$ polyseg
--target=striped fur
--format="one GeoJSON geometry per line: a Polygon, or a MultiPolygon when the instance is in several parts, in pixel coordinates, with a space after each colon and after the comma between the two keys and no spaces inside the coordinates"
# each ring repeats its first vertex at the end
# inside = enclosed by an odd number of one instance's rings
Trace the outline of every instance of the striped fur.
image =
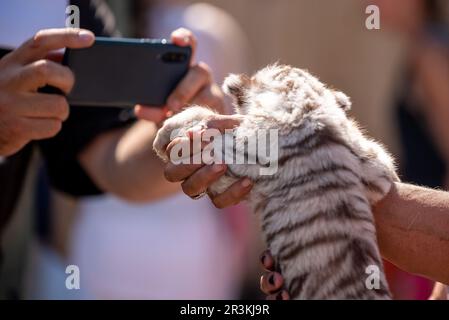
{"type": "MultiPolygon", "coordinates": [[[[376,241],[376,235],[371,206],[385,196],[394,181],[398,180],[392,159],[380,145],[364,136],[354,121],[348,118],[346,112],[352,104],[346,95],[328,88],[317,79],[305,71],[287,66],[274,65],[261,70],[252,77],[230,75],[224,83],[224,90],[234,98],[237,113],[247,116],[234,131],[234,140],[238,141],[255,134],[258,129],[280,129],[278,171],[272,176],[259,176],[259,165],[229,165],[228,174],[210,187],[210,193],[221,193],[240,177],[249,176],[256,183],[248,201],[261,220],[262,233],[286,281],[286,287],[294,299],[389,299],[390,295],[376,241]],[[367,278],[366,267],[374,265],[380,269],[380,289],[368,289],[364,283],[367,278]]],[[[163,148],[168,143],[170,130],[186,127],[193,120],[205,124],[204,120],[215,116],[213,111],[199,107],[193,107],[168,120],[159,132],[154,145],[159,155],[167,160],[163,148]]],[[[246,150],[235,150],[242,153],[246,150]]]]}

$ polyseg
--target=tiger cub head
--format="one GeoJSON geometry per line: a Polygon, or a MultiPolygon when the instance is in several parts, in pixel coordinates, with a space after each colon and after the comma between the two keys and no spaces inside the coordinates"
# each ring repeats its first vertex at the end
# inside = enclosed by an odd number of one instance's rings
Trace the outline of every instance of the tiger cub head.
{"type": "Polygon", "coordinates": [[[318,113],[324,112],[328,114],[333,113],[344,115],[344,111],[351,109],[351,103],[350,98],[343,93],[329,88],[315,77],[306,71],[286,65],[281,65],[275,64],[260,70],[251,77],[244,75],[231,74],[225,80],[223,86],[223,91],[232,97],[234,102],[234,106],[239,114],[261,115],[277,119],[283,122],[296,122],[311,112],[318,113]]]}

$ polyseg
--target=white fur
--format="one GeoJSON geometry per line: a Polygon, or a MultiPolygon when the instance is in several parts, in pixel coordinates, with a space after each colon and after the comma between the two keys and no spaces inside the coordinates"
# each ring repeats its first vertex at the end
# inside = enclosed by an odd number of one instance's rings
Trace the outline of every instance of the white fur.
{"type": "MultiPolygon", "coordinates": [[[[349,239],[360,239],[376,245],[375,231],[370,206],[383,198],[389,191],[393,181],[398,181],[392,157],[379,144],[364,136],[355,122],[348,118],[346,112],[351,106],[351,101],[344,93],[329,89],[316,78],[305,71],[287,66],[273,65],[259,71],[250,80],[247,76],[231,75],[224,82],[223,90],[235,97],[236,112],[246,117],[234,131],[235,140],[240,141],[246,136],[254,135],[260,129],[278,129],[280,133],[279,140],[279,159],[294,153],[304,139],[318,135],[324,130],[330,132],[333,138],[343,142],[312,150],[306,157],[292,157],[267,181],[256,182],[249,200],[254,208],[261,202],[267,201],[259,213],[261,218],[267,225],[265,235],[308,219],[319,212],[329,212],[342,202],[351,203],[354,210],[367,221],[317,221],[304,230],[276,238],[269,245],[275,258],[286,243],[305,243],[319,236],[345,233],[349,239]],[[352,173],[344,170],[324,173],[306,183],[293,187],[276,197],[282,187],[315,171],[332,165],[351,168],[352,173]],[[295,200],[325,184],[345,182],[352,186],[327,194],[324,202],[322,195],[300,200],[295,200]],[[269,211],[279,211],[269,218],[269,211]],[[291,150],[285,146],[294,146],[291,150]]],[[[283,263],[283,274],[287,284],[304,271],[317,272],[343,250],[345,241],[303,251],[296,259],[283,263]]],[[[166,161],[165,146],[169,143],[172,130],[181,128],[183,132],[194,125],[206,125],[207,120],[215,116],[214,111],[195,106],[167,120],[159,131],[154,144],[155,151],[166,161]]],[[[229,169],[239,177],[249,177],[255,181],[260,179],[260,166],[229,164],[229,169]]],[[[338,279],[349,273],[354,266],[349,260],[343,262],[342,270],[335,270],[336,274],[316,295],[328,295],[338,279]]],[[[209,188],[211,194],[221,193],[237,180],[227,174],[209,188]]],[[[331,298],[345,297],[356,293],[362,284],[358,283],[331,298]]],[[[376,248],[376,264],[382,269],[380,256],[376,248]]],[[[313,280],[306,282],[306,287],[317,286],[313,280]]],[[[370,298],[385,298],[374,293],[370,298]]],[[[382,274],[382,282],[386,287],[386,280],[382,274]]],[[[315,298],[300,296],[296,298],[315,298]]]]}

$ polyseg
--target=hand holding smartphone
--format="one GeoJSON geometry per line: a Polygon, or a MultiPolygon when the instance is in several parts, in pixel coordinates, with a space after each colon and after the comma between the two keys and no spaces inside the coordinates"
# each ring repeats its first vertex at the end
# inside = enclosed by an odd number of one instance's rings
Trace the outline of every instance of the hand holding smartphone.
{"type": "Polygon", "coordinates": [[[189,67],[192,51],[190,47],[180,47],[163,40],[137,39],[105,38],[97,37],[93,46],[85,49],[67,49],[64,56],[63,64],[68,66],[74,73],[76,81],[74,86],[67,98],[70,104],[80,106],[117,107],[132,107],[137,104],[156,106],[164,106],[167,98],[187,72],[189,67]]]}

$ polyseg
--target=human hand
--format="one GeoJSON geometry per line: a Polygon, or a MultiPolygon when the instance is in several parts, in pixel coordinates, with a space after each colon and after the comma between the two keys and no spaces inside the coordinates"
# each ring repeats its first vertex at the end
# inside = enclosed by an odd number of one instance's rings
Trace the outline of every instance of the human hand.
{"type": "Polygon", "coordinates": [[[162,122],[166,117],[168,112],[177,113],[188,104],[195,104],[204,105],[216,110],[220,113],[224,113],[225,105],[224,100],[224,96],[221,90],[213,80],[210,68],[203,62],[195,63],[195,56],[197,44],[196,39],[192,32],[184,28],[180,28],[171,33],[171,41],[178,46],[191,46],[192,50],[192,57],[189,70],[185,76],[167,99],[167,104],[164,108],[138,105],[135,108],[135,113],[138,118],[158,123],[162,122]]]}
{"type": "Polygon", "coordinates": [[[290,297],[287,291],[283,288],[284,280],[281,274],[275,271],[275,262],[270,252],[267,249],[261,256],[261,263],[264,269],[265,269],[265,273],[261,276],[260,283],[260,287],[263,292],[267,295],[267,300],[289,300],[290,297]]]}
{"type": "Polygon", "coordinates": [[[65,97],[61,95],[38,93],[39,88],[50,85],[59,89],[66,94],[70,92],[74,84],[74,76],[70,69],[48,59],[53,51],[64,48],[84,48],[92,45],[94,41],[94,36],[90,31],[79,29],[49,29],[40,31],[31,39],[12,52],[0,59],[0,156],[7,156],[15,153],[32,140],[49,138],[57,134],[61,130],[62,122],[67,119],[69,112],[69,107],[65,97]]]}
{"type": "MultiPolygon", "coordinates": [[[[170,161],[166,164],[164,173],[167,180],[171,182],[182,182],[181,186],[185,194],[195,199],[206,191],[208,187],[226,173],[227,168],[225,164],[213,164],[209,165],[201,164],[175,164],[170,161]]],[[[252,188],[252,182],[247,178],[243,178],[236,182],[223,193],[211,197],[213,204],[218,208],[224,208],[239,203],[248,195],[252,188]]],[[[225,129],[230,129],[239,124],[241,120],[241,116],[237,115],[218,115],[216,118],[207,122],[206,128],[211,129],[218,129],[223,133],[225,129]]],[[[193,135],[198,133],[191,132],[190,136],[175,138],[167,147],[167,152],[169,155],[171,150],[177,143],[191,143],[193,135]]],[[[194,148],[190,148],[192,151],[194,148]]]]}

